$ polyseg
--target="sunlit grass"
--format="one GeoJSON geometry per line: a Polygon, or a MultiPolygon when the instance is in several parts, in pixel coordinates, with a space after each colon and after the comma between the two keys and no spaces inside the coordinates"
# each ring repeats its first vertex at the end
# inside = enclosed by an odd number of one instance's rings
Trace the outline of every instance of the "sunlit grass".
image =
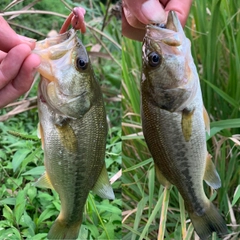
{"type": "MultiPolygon", "coordinates": [[[[240,52],[240,28],[239,24],[240,18],[240,2],[234,1],[218,1],[196,0],[193,4],[186,27],[185,32],[192,44],[192,54],[199,73],[204,103],[211,119],[211,130],[207,145],[222,181],[222,186],[219,190],[212,192],[212,190],[206,187],[207,194],[224,215],[229,229],[231,239],[236,239],[240,229],[240,214],[239,210],[240,202],[240,176],[239,152],[240,146],[239,142],[240,126],[240,102],[239,98],[240,84],[239,60],[240,52]]],[[[123,131],[123,175],[122,179],[123,185],[123,239],[170,239],[199,239],[194,232],[193,227],[184,208],[183,200],[174,186],[170,192],[167,212],[162,202],[166,191],[155,179],[153,163],[142,134],[140,115],[140,96],[139,87],[141,79],[141,44],[123,37],[123,99],[122,103],[123,113],[122,127],[123,131]]],[[[211,239],[217,239],[215,233],[211,239]]]]}
{"type": "MultiPolygon", "coordinates": [[[[36,240],[45,239],[49,230],[60,211],[60,203],[58,195],[55,191],[37,188],[31,185],[43,172],[43,154],[40,141],[37,136],[37,129],[38,117],[36,105],[36,94],[38,83],[37,81],[30,93],[25,96],[27,100],[18,100],[13,105],[0,110],[0,132],[0,209],[1,213],[0,226],[0,239],[7,239],[11,240],[20,239],[36,240]]],[[[79,37],[89,52],[95,73],[103,91],[109,128],[105,157],[109,178],[115,178],[115,182],[112,184],[116,198],[112,201],[103,199],[90,193],[88,197],[83,215],[83,222],[79,234],[79,239],[121,239],[121,196],[120,181],[118,172],[121,167],[121,100],[120,96],[121,74],[121,33],[119,21],[111,15],[110,9],[102,4],[86,0],[80,3],[87,11],[85,18],[87,26],[87,31],[85,35],[79,34],[79,37]],[[102,27],[103,19],[106,19],[106,25],[102,27]]],[[[5,20],[21,9],[21,14],[10,20],[9,23],[17,33],[40,40],[45,38],[50,30],[59,30],[64,20],[70,12],[61,2],[43,0],[37,1],[26,0],[22,1],[12,1],[16,6],[3,10],[11,1],[1,1],[0,6],[0,15],[6,13],[5,20]]],[[[70,7],[79,6],[79,2],[73,1],[67,1],[70,7]]]]}

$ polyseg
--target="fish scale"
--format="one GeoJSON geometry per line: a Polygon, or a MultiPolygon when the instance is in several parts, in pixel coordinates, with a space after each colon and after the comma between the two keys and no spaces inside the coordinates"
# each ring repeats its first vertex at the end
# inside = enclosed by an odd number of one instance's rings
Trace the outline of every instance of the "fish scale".
{"type": "Polygon", "coordinates": [[[114,194],[109,182],[104,160],[107,134],[107,124],[103,98],[99,84],[94,75],[90,60],[84,47],[79,39],[78,39],[74,30],[69,31],[52,39],[43,40],[43,42],[37,42],[34,52],[39,55],[42,59],[41,65],[38,69],[41,75],[41,80],[38,91],[38,104],[40,123],[39,131],[42,139],[42,144],[44,151],[44,164],[47,172],[34,184],[39,187],[49,187],[55,190],[59,195],[61,202],[61,212],[48,233],[48,239],[76,239],[82,222],[82,217],[86,200],[91,189],[102,198],[114,199],[114,194]]]}
{"type": "Polygon", "coordinates": [[[147,25],[146,34],[143,41],[142,58],[141,105],[141,112],[143,132],[147,145],[154,160],[157,178],[164,186],[168,187],[172,184],[176,186],[184,200],[185,206],[196,232],[202,240],[208,239],[213,232],[217,232],[219,237],[224,237],[227,233],[226,223],[216,208],[209,200],[205,194],[203,186],[203,180],[212,187],[217,188],[221,186],[221,181],[211,160],[207,151],[205,130],[209,130],[209,119],[203,104],[201,90],[197,71],[192,58],[190,50],[190,42],[186,37],[177,16],[175,12],[171,11],[168,16],[166,27],[162,28],[157,25],[147,25]]]}

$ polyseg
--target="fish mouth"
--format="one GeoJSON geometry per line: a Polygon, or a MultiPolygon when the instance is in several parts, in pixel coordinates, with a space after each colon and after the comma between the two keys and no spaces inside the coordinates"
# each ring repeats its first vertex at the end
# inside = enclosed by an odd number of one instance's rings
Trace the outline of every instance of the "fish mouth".
{"type": "Polygon", "coordinates": [[[170,11],[168,15],[167,21],[166,24],[162,23],[152,23],[148,25],[147,24],[147,28],[160,29],[170,30],[176,32],[180,31],[179,30],[179,25],[178,27],[179,21],[177,15],[175,11],[170,11]]]}
{"type": "Polygon", "coordinates": [[[41,55],[43,51],[51,47],[56,46],[54,47],[59,47],[60,43],[62,46],[64,42],[64,45],[69,43],[70,42],[74,39],[76,35],[76,31],[73,29],[71,29],[66,32],[62,34],[58,34],[57,36],[49,37],[43,40],[39,41],[36,42],[36,45],[33,51],[35,53],[41,55]]]}
{"type": "Polygon", "coordinates": [[[178,18],[176,13],[174,11],[170,11],[168,15],[168,16],[166,24],[160,23],[153,23],[149,24],[146,26],[146,30],[145,41],[150,42],[148,41],[153,41],[157,43],[163,43],[169,46],[176,47],[181,46],[185,36],[180,22],[178,18]]]}
{"type": "Polygon", "coordinates": [[[70,30],[62,34],[53,37],[47,38],[41,41],[37,41],[35,49],[32,52],[38,55],[41,59],[41,63],[37,70],[42,76],[50,81],[57,81],[55,78],[56,66],[60,66],[61,69],[62,65],[71,64],[71,52],[77,44],[75,40],[76,35],[76,31],[72,29],[70,29],[70,30]]]}
{"type": "Polygon", "coordinates": [[[179,23],[180,23],[178,18],[176,12],[172,11],[171,10],[168,14],[167,22],[165,23],[154,23],[148,24],[146,28],[151,28],[160,30],[161,29],[167,31],[165,30],[170,30],[176,32],[180,31],[179,30],[179,23]]]}

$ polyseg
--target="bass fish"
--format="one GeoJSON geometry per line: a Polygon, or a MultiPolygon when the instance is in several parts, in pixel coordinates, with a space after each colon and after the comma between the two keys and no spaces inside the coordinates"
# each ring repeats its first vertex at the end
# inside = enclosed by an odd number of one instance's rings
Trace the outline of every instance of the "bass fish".
{"type": "Polygon", "coordinates": [[[186,209],[196,232],[202,240],[207,239],[214,231],[221,237],[225,236],[228,232],[225,222],[219,212],[206,196],[203,187],[203,179],[210,186],[215,189],[221,187],[221,181],[210,156],[207,151],[205,131],[210,129],[210,123],[208,115],[204,107],[202,97],[199,80],[196,68],[191,55],[190,45],[190,41],[186,38],[179,20],[175,12],[171,11],[169,13],[166,25],[158,24],[147,25],[145,37],[143,42],[142,55],[143,67],[142,71],[141,92],[141,109],[143,133],[147,144],[154,160],[157,177],[160,182],[168,188],[171,184],[175,185],[184,199],[186,209]]]}
{"type": "Polygon", "coordinates": [[[42,141],[42,145],[44,152],[44,163],[46,170],[45,174],[35,183],[35,186],[42,187],[48,187],[56,190],[59,195],[61,202],[61,210],[58,217],[52,226],[48,234],[48,239],[77,239],[82,220],[82,217],[86,200],[90,190],[92,190],[102,198],[114,199],[114,194],[109,182],[105,162],[104,163],[107,132],[107,127],[106,116],[102,94],[99,84],[94,75],[90,60],[85,48],[82,43],[78,38],[75,31],[72,29],[67,32],[45,40],[37,42],[34,52],[41,57],[41,64],[38,70],[41,75],[41,80],[38,91],[38,104],[40,124],[39,125],[39,130],[42,141]]]}

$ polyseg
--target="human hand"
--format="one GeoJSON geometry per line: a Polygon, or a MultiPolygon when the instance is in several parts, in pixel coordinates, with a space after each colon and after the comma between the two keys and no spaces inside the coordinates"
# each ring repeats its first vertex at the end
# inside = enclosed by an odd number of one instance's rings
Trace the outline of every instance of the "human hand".
{"type": "Polygon", "coordinates": [[[23,36],[17,35],[4,19],[0,15],[0,108],[15,100],[24,93],[29,90],[33,81],[36,69],[40,63],[40,58],[35,54],[31,53],[35,46],[35,40],[27,38],[23,36]]]}
{"type": "Polygon", "coordinates": [[[122,29],[123,35],[127,37],[135,40],[142,41],[145,34],[145,25],[152,23],[165,23],[167,19],[168,12],[173,9],[177,14],[183,27],[185,25],[191,6],[192,0],[184,0],[186,1],[178,0],[123,0],[122,29]]]}

